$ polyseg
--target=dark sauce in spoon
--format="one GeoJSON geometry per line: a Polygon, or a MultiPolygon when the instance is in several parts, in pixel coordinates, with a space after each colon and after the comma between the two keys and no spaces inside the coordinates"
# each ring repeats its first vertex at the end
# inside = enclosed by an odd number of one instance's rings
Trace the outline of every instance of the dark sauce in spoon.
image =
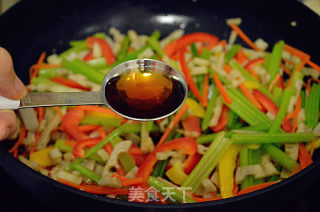
{"type": "Polygon", "coordinates": [[[126,72],[109,80],[106,85],[105,89],[106,99],[111,107],[123,115],[139,119],[151,119],[163,116],[168,114],[175,110],[182,102],[185,96],[185,91],[181,82],[173,78],[168,77],[156,72],[142,72],[138,71],[134,71],[126,72]]]}

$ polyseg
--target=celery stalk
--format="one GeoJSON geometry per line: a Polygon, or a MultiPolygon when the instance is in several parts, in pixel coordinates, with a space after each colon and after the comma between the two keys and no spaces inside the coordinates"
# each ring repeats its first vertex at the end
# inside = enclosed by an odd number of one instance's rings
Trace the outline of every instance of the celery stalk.
{"type": "Polygon", "coordinates": [[[293,89],[290,87],[291,88],[286,88],[284,91],[283,97],[282,97],[279,109],[274,121],[272,124],[271,128],[269,130],[270,133],[274,133],[279,131],[282,123],[287,112],[289,102],[291,98],[293,93],[293,89]]]}
{"type": "Polygon", "coordinates": [[[199,57],[199,54],[197,49],[194,43],[193,44],[192,42],[190,46],[193,57],[199,57]]]}
{"type": "Polygon", "coordinates": [[[150,46],[161,58],[165,56],[164,50],[162,48],[159,42],[156,38],[152,37],[148,37],[147,40],[147,42],[150,46]]]}
{"type": "Polygon", "coordinates": [[[192,188],[192,192],[196,191],[199,187],[202,181],[209,176],[209,175],[214,169],[219,161],[223,156],[232,143],[232,139],[225,138],[225,132],[219,132],[213,142],[210,145],[207,151],[196,166],[189,175],[188,177],[181,186],[184,187],[190,187],[192,188]]]}
{"type": "Polygon", "coordinates": [[[241,47],[241,45],[237,44],[233,44],[235,45],[232,45],[231,49],[226,53],[225,58],[225,63],[229,63],[230,60],[237,54],[241,47]]]}
{"type": "Polygon", "coordinates": [[[296,171],[299,167],[299,166],[296,161],[295,161],[282,151],[282,150],[275,146],[271,144],[263,144],[261,147],[263,151],[270,155],[272,158],[274,160],[280,164],[284,167],[291,171],[296,171]]]}
{"type": "Polygon", "coordinates": [[[318,123],[319,117],[320,91],[320,85],[319,85],[315,83],[312,85],[312,89],[309,97],[308,98],[308,107],[306,107],[306,123],[309,128],[314,129],[318,123]]]}
{"type": "Polygon", "coordinates": [[[123,41],[122,40],[121,48],[117,56],[117,59],[121,59],[125,57],[130,41],[129,37],[127,36],[126,35],[123,41]]]}
{"type": "Polygon", "coordinates": [[[65,68],[77,74],[81,74],[87,77],[87,79],[91,81],[96,83],[101,84],[104,78],[104,75],[94,69],[88,65],[84,62],[79,59],[74,59],[73,61],[69,61],[65,59],[62,59],[61,65],[65,68]]]}
{"type": "Polygon", "coordinates": [[[105,126],[112,127],[117,127],[121,125],[121,119],[116,118],[112,118],[100,116],[88,115],[89,116],[84,116],[81,121],[80,124],[92,124],[105,126]]]}
{"type": "Polygon", "coordinates": [[[219,93],[218,89],[214,88],[212,94],[212,95],[209,101],[208,105],[206,109],[205,115],[203,119],[201,127],[202,131],[204,131],[208,128],[210,120],[212,116],[213,111],[215,103],[219,93]]]}
{"type": "Polygon", "coordinates": [[[231,137],[233,139],[235,144],[252,144],[273,143],[293,143],[306,142],[310,142],[314,139],[314,134],[312,133],[233,133],[232,132],[231,137]]]}
{"type": "Polygon", "coordinates": [[[94,172],[90,170],[82,165],[78,163],[73,166],[73,168],[79,172],[83,175],[87,177],[97,183],[101,178],[102,177],[98,175],[94,172]]]}
{"type": "Polygon", "coordinates": [[[177,201],[183,203],[181,202],[190,203],[196,203],[191,196],[190,196],[186,193],[190,190],[185,190],[185,194],[179,187],[173,187],[161,181],[154,177],[150,176],[148,180],[148,185],[153,187],[160,191],[161,193],[170,192],[171,195],[169,196],[171,197],[177,201]],[[167,188],[171,188],[170,190],[167,188]]]}
{"type": "Polygon", "coordinates": [[[284,47],[285,44],[284,41],[280,41],[274,45],[271,55],[270,62],[268,69],[271,78],[270,79],[270,83],[273,81],[279,72],[280,68],[280,63],[282,58],[282,54],[284,47]]]}

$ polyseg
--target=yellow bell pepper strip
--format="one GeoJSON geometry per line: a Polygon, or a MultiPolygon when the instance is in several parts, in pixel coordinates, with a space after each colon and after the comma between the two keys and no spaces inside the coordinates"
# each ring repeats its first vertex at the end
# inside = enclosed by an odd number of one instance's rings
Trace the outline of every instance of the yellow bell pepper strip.
{"type": "Polygon", "coordinates": [[[30,154],[30,158],[29,158],[31,162],[35,162],[42,167],[44,167],[44,168],[52,165],[52,161],[49,155],[49,153],[54,147],[55,146],[51,146],[44,149],[34,152],[30,154]]]}
{"type": "Polygon", "coordinates": [[[188,98],[186,100],[186,105],[187,103],[189,107],[193,115],[194,115],[199,118],[204,118],[205,114],[205,111],[202,105],[201,105],[196,101],[194,99],[188,98]]]}
{"type": "Polygon", "coordinates": [[[166,173],[167,177],[173,182],[176,184],[180,185],[185,181],[188,176],[188,175],[184,173],[183,168],[182,170],[181,162],[179,161],[169,169],[166,173]]]}
{"type": "Polygon", "coordinates": [[[223,157],[221,159],[218,164],[219,171],[220,191],[223,199],[224,198],[229,198],[233,196],[234,177],[234,173],[236,166],[236,162],[237,156],[242,146],[238,145],[231,145],[231,146],[227,151],[223,157]]]}

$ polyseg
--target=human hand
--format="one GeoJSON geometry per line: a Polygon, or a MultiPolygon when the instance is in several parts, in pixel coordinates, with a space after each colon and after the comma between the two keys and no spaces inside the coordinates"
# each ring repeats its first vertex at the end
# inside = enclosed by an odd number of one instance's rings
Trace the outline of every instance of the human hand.
{"type": "MultiPolygon", "coordinates": [[[[9,53],[5,49],[0,47],[0,95],[10,99],[16,100],[20,99],[26,95],[27,91],[25,87],[21,81],[16,75],[14,71],[13,66],[12,59],[9,53]]],[[[17,126],[17,122],[16,117],[14,112],[9,110],[0,110],[0,140],[4,140],[13,134],[16,130],[17,126]]]]}

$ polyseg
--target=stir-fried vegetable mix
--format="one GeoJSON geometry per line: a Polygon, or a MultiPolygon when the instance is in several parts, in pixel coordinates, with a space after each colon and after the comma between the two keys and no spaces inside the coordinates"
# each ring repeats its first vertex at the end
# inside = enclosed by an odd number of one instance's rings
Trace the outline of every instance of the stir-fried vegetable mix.
{"type": "Polygon", "coordinates": [[[240,18],[226,21],[231,28],[229,40],[220,40],[214,35],[202,32],[186,34],[181,30],[177,30],[161,40],[160,31],[154,31],[151,36],[137,34],[133,29],[124,35],[114,28],[110,28],[109,35],[100,32],[80,41],[70,41],[71,48],[61,53],[47,56],[43,53],[37,63],[31,67],[29,90],[34,92],[95,91],[100,90],[100,84],[105,74],[119,63],[136,58],[149,58],[164,61],[183,73],[190,90],[186,102],[178,112],[170,117],[153,122],[138,122],[127,120],[103,106],[86,106],[27,109],[19,110],[21,120],[19,138],[10,151],[24,163],[45,175],[67,185],[87,192],[130,201],[157,203],[189,203],[209,201],[236,196],[264,188],[287,178],[311,164],[314,150],[320,146],[320,125],[319,120],[320,86],[319,81],[320,67],[311,61],[309,55],[281,41],[275,43],[270,52],[266,51],[268,44],[260,38],[253,43],[239,27],[240,18]],[[238,36],[243,44],[234,44],[238,36]]]}

